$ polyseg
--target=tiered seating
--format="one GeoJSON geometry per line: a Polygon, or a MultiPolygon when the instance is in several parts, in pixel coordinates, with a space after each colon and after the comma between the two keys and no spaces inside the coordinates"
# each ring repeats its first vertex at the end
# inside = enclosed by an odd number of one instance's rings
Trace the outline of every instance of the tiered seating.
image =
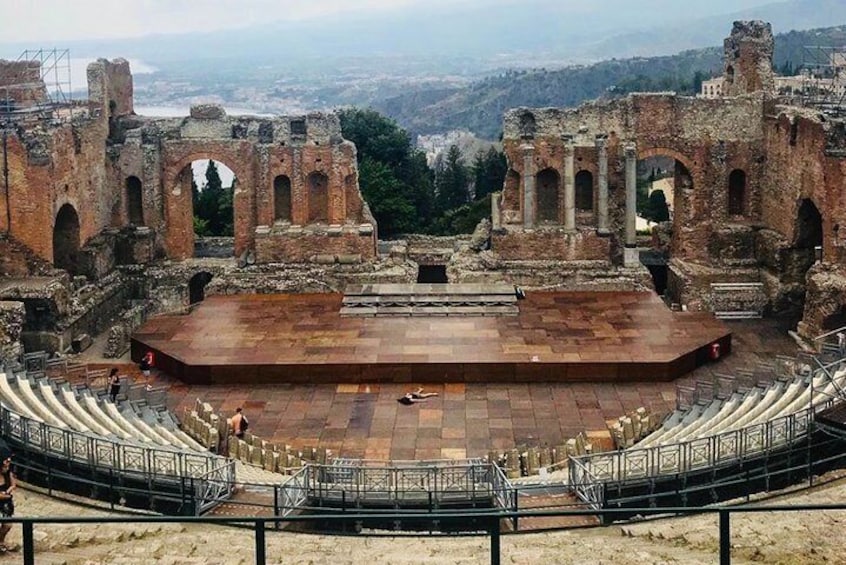
{"type": "Polygon", "coordinates": [[[779,422],[813,405],[817,405],[836,396],[838,389],[846,386],[846,368],[838,370],[831,378],[820,370],[815,374],[794,375],[792,379],[783,378],[767,385],[757,385],[745,391],[738,391],[725,398],[715,398],[706,402],[695,404],[686,410],[677,410],[668,417],[660,428],[635,445],[621,452],[593,455],[581,459],[594,480],[613,481],[670,474],[693,468],[712,460],[723,462],[730,461],[733,457],[750,456],[761,450],[787,444],[791,432],[786,423],[769,436],[757,429],[773,422],[779,422]],[[716,436],[713,451],[702,442],[716,436]],[[743,441],[729,435],[733,433],[744,433],[743,441]],[[650,449],[661,449],[652,455],[647,454],[650,449]]]}
{"type": "Polygon", "coordinates": [[[331,458],[331,453],[325,449],[306,448],[302,450],[293,450],[290,446],[272,444],[249,432],[245,432],[243,440],[229,435],[229,427],[227,419],[214,413],[212,406],[197,399],[195,409],[187,412],[183,418],[187,432],[212,450],[226,450],[228,456],[237,461],[236,472],[239,482],[261,484],[271,482],[278,483],[285,479],[281,475],[288,475],[301,469],[306,462],[314,462],[324,464],[331,458]]]}

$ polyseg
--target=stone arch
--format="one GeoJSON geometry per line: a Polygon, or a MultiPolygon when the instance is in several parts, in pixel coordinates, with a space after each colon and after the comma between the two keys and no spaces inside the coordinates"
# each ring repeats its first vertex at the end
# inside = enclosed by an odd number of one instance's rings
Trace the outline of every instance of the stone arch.
{"type": "Polygon", "coordinates": [[[288,222],[292,222],[293,215],[292,210],[292,199],[291,182],[289,177],[285,175],[279,175],[274,178],[273,187],[274,221],[288,222]]]}
{"type": "Polygon", "coordinates": [[[577,211],[592,211],[594,207],[594,182],[593,175],[590,171],[582,170],[575,175],[575,206],[577,211]]]}
{"type": "Polygon", "coordinates": [[[314,171],[308,175],[307,179],[308,197],[308,223],[329,223],[329,180],[326,174],[318,171],[314,171]]]}
{"type": "Polygon", "coordinates": [[[238,157],[235,152],[200,150],[184,152],[173,149],[181,156],[166,160],[166,167],[171,176],[166,176],[164,189],[165,241],[168,257],[172,259],[185,259],[193,256],[195,252],[195,237],[193,227],[193,204],[191,191],[192,163],[198,160],[211,160],[224,165],[232,171],[237,181],[233,196],[234,255],[239,256],[251,246],[255,225],[255,220],[251,207],[249,194],[256,179],[250,174],[249,161],[238,157]]]}
{"type": "Polygon", "coordinates": [[[138,177],[134,176],[128,176],[125,184],[126,194],[126,199],[127,217],[129,224],[140,226],[144,226],[143,203],[143,188],[142,183],[138,177]]]}
{"type": "Polygon", "coordinates": [[[676,150],[665,147],[650,147],[652,148],[638,149],[638,159],[641,160],[651,157],[662,156],[671,157],[682,164],[688,173],[694,169],[694,161],[676,150]]]}
{"type": "Polygon", "coordinates": [[[209,282],[212,280],[213,276],[210,272],[202,271],[192,276],[188,283],[189,301],[189,305],[198,303],[203,301],[205,297],[205,289],[209,282]]]}
{"type": "Polygon", "coordinates": [[[55,219],[53,231],[53,263],[56,268],[65,270],[73,275],[78,274],[78,255],[80,247],[80,224],[77,212],[72,204],[64,204],[59,210],[55,219]]]}
{"type": "Polygon", "coordinates": [[[536,191],[537,197],[535,215],[536,222],[555,223],[560,223],[559,214],[560,175],[554,168],[546,168],[537,173],[536,178],[536,191]]]}
{"type": "Polygon", "coordinates": [[[747,179],[745,171],[739,169],[735,169],[730,173],[728,181],[728,216],[745,216],[747,212],[747,179]]]}

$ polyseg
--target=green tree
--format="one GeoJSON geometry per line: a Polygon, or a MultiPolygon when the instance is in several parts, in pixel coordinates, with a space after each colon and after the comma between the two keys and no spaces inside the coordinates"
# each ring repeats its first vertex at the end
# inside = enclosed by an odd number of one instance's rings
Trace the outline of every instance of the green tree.
{"type": "Polygon", "coordinates": [[[359,177],[364,198],[369,204],[372,212],[377,219],[380,233],[396,234],[414,231],[416,218],[415,209],[411,201],[402,194],[400,181],[395,177],[390,167],[384,163],[365,157],[359,164],[359,177]]]}
{"type": "Polygon", "coordinates": [[[507,169],[507,162],[504,153],[491,146],[486,153],[478,152],[475,158],[472,167],[475,188],[474,197],[477,200],[481,199],[494,192],[502,190],[503,185],[507,169]]]}
{"type": "Polygon", "coordinates": [[[373,110],[350,108],[339,113],[343,137],[356,144],[359,164],[359,182],[362,193],[378,223],[380,235],[389,236],[406,232],[425,231],[431,221],[433,213],[433,191],[432,174],[427,165],[424,153],[413,146],[410,135],[392,120],[373,110]]]}
{"type": "Polygon", "coordinates": [[[233,202],[234,180],[232,186],[225,188],[223,187],[217,164],[211,159],[207,166],[205,174],[205,183],[202,189],[198,189],[192,179],[192,198],[194,202],[194,216],[203,223],[195,222],[195,226],[205,226],[204,234],[194,229],[198,235],[223,236],[233,236],[233,202]]]}
{"type": "Polygon", "coordinates": [[[469,203],[469,191],[470,175],[461,155],[460,151],[456,145],[451,145],[444,159],[437,167],[435,173],[435,187],[437,210],[442,213],[469,203]]]}
{"type": "Polygon", "coordinates": [[[663,190],[654,190],[649,196],[649,206],[651,210],[651,220],[655,222],[664,222],[670,220],[669,209],[663,190]]]}

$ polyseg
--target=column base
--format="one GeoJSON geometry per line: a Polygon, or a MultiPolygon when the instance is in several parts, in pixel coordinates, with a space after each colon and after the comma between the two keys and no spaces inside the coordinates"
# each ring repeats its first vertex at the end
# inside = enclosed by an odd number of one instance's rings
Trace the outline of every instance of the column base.
{"type": "Polygon", "coordinates": [[[626,267],[638,265],[640,263],[639,258],[639,249],[636,247],[625,247],[624,250],[623,262],[626,267]]]}
{"type": "Polygon", "coordinates": [[[611,230],[610,230],[606,228],[598,228],[596,231],[597,235],[601,237],[610,237],[612,234],[611,230]]]}

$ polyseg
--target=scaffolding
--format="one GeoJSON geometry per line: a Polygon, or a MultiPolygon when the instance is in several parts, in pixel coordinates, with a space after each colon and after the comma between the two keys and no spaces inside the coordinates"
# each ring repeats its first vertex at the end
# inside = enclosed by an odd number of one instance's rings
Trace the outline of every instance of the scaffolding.
{"type": "Polygon", "coordinates": [[[37,67],[33,64],[24,67],[24,71],[14,84],[0,79],[0,116],[6,124],[20,116],[29,116],[50,117],[54,109],[60,107],[73,108],[71,78],[71,61],[69,49],[29,49],[22,51],[16,62],[38,63],[37,67]],[[44,84],[44,100],[40,103],[28,106],[21,105],[16,102],[12,92],[39,84],[44,84]]]}
{"type": "Polygon", "coordinates": [[[800,97],[802,105],[812,107],[832,116],[846,116],[846,46],[832,46],[816,45],[814,46],[805,46],[802,51],[802,61],[800,69],[801,83],[800,97]]]}

